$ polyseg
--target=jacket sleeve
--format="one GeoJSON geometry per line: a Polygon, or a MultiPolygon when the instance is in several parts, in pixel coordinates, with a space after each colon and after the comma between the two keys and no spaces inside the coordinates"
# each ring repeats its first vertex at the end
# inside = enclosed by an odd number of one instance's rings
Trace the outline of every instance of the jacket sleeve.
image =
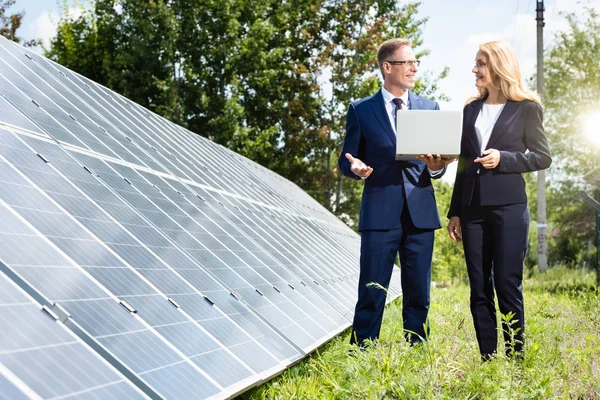
{"type": "Polygon", "coordinates": [[[522,173],[536,171],[548,168],[551,164],[552,160],[547,140],[544,134],[543,121],[543,111],[540,104],[533,102],[529,102],[524,106],[527,107],[524,137],[524,142],[529,152],[525,153],[519,152],[500,151],[500,161],[498,167],[499,171],[505,173],[522,173]]]}
{"type": "Polygon", "coordinates": [[[466,173],[467,162],[467,158],[465,150],[466,142],[465,138],[466,130],[466,124],[467,118],[466,113],[468,105],[463,109],[463,123],[461,139],[461,153],[459,157],[456,175],[449,210],[447,215],[448,219],[454,216],[459,216],[462,208],[462,198],[463,184],[466,173]]]}
{"type": "Polygon", "coordinates": [[[346,137],[345,137],[342,151],[338,161],[338,165],[342,173],[346,176],[357,180],[362,179],[357,175],[351,171],[351,164],[345,156],[346,153],[350,153],[354,158],[360,158],[359,156],[360,144],[362,140],[359,119],[354,105],[351,104],[348,111],[346,121],[346,137]]]}

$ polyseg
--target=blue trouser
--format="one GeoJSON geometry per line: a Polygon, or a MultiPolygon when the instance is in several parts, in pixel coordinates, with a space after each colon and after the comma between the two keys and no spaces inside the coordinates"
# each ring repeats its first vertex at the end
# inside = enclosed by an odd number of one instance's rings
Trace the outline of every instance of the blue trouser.
{"type": "Polygon", "coordinates": [[[401,283],[403,294],[403,323],[407,339],[412,343],[424,340],[428,333],[427,318],[430,300],[431,265],[434,239],[434,231],[419,229],[413,225],[406,211],[402,218],[402,226],[388,230],[368,230],[362,232],[361,245],[360,274],[358,292],[358,299],[355,310],[351,343],[357,343],[362,346],[365,339],[375,339],[379,337],[386,297],[386,291],[376,287],[366,287],[370,283],[377,283],[387,289],[389,285],[396,255],[399,254],[401,267],[401,283]]]}

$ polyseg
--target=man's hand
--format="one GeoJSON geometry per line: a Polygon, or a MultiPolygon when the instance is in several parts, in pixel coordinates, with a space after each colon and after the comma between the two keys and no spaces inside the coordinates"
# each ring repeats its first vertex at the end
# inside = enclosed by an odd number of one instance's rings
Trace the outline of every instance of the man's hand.
{"type": "Polygon", "coordinates": [[[345,156],[351,164],[351,171],[358,176],[362,178],[367,178],[373,172],[373,168],[367,166],[359,159],[353,157],[350,153],[346,153],[345,156]]]}
{"type": "Polygon", "coordinates": [[[449,222],[448,227],[447,227],[450,238],[456,242],[461,242],[462,240],[462,235],[460,223],[460,218],[456,216],[450,218],[449,222]]]}
{"type": "Polygon", "coordinates": [[[500,160],[500,152],[495,149],[487,149],[481,155],[485,157],[479,157],[474,160],[474,162],[479,162],[484,168],[489,169],[493,169],[499,164],[500,160]]]}
{"type": "Polygon", "coordinates": [[[455,161],[456,157],[451,158],[447,159],[442,158],[438,153],[437,155],[428,154],[424,155],[417,156],[418,159],[426,163],[427,167],[432,171],[437,171],[442,169],[449,164],[455,161]]]}

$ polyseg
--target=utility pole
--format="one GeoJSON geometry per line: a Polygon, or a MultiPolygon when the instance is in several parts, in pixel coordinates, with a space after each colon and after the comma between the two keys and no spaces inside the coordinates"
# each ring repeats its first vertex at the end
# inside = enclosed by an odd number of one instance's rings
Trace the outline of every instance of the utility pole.
{"type": "MultiPolygon", "coordinates": [[[[537,217],[538,239],[538,267],[540,272],[545,272],[547,269],[547,248],[546,231],[547,227],[546,212],[546,175],[544,170],[537,171],[537,186],[538,202],[537,217]]],[[[544,0],[537,0],[536,12],[537,30],[537,91],[543,101],[544,89],[543,47],[544,10],[544,0]]]]}

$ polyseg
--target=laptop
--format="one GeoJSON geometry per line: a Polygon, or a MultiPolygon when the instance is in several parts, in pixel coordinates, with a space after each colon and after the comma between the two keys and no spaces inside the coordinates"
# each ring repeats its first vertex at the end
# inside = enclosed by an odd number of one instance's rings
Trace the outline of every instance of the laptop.
{"type": "Polygon", "coordinates": [[[439,154],[444,158],[458,157],[460,150],[460,146],[462,130],[462,111],[418,110],[405,110],[397,113],[397,138],[396,160],[415,160],[417,155],[430,154],[439,154]]]}

